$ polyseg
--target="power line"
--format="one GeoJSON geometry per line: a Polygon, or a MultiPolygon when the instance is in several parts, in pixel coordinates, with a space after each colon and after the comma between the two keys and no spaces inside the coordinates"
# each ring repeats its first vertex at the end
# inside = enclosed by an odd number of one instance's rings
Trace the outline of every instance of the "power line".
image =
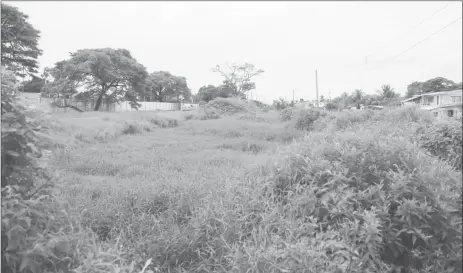
{"type": "MultiPolygon", "coordinates": [[[[412,32],[411,31],[416,29],[425,22],[430,19],[443,10],[448,7],[451,3],[450,3],[437,10],[429,16],[424,19],[418,23],[418,24],[413,27],[409,28],[408,31],[403,32],[402,34],[395,37],[394,38],[393,40],[396,40],[401,37],[408,33],[412,32]]],[[[377,52],[378,50],[374,51],[373,52],[373,53],[368,54],[366,57],[370,56],[377,52]]],[[[384,44],[382,47],[384,48],[384,44]]]]}
{"type": "MultiPolygon", "coordinates": [[[[401,37],[408,33],[409,33],[416,29],[420,26],[425,22],[432,18],[453,3],[449,3],[435,11],[430,15],[422,20],[417,24],[413,27],[409,28],[408,31],[403,32],[401,35],[398,35],[394,37],[395,38],[390,40],[396,40],[401,37]]],[[[385,47],[385,45],[378,47],[377,50],[373,51],[369,54],[365,55],[364,60],[364,65],[367,65],[368,63],[368,57],[373,55],[379,51],[379,49],[381,49],[385,47]]],[[[356,63],[358,64],[353,64],[346,66],[345,65],[345,69],[355,66],[360,66],[360,63],[356,63]]]]}
{"type": "Polygon", "coordinates": [[[440,32],[452,25],[459,20],[463,18],[462,17],[461,15],[460,17],[454,20],[440,29],[436,31],[430,35],[418,42],[413,45],[400,53],[391,58],[391,60],[393,60],[407,52],[419,45],[427,40],[431,38],[440,32]]]}

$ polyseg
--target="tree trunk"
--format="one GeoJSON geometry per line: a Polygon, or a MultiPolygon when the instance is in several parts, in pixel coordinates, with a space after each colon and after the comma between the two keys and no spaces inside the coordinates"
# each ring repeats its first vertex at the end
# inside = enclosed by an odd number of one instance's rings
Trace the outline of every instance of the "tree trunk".
{"type": "Polygon", "coordinates": [[[102,100],[103,96],[106,94],[107,88],[106,84],[102,84],[101,86],[102,88],[95,105],[94,111],[98,111],[100,107],[102,100]]]}

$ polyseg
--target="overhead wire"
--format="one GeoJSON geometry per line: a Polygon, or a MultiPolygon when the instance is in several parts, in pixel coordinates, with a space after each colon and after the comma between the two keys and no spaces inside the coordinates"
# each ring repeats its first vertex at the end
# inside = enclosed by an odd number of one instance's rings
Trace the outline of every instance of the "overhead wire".
{"type": "MultiPolygon", "coordinates": [[[[452,4],[454,3],[449,3],[444,6],[438,9],[415,25],[402,33],[402,34],[395,36],[394,37],[390,39],[390,41],[394,41],[405,35],[410,33],[414,30],[415,30],[425,22],[429,20],[452,4]]],[[[373,55],[386,46],[382,45],[368,54],[364,56],[364,64],[365,66],[368,62],[368,57],[373,55]]],[[[345,69],[360,65],[360,63],[355,63],[357,64],[353,64],[345,66],[345,69]]]]}

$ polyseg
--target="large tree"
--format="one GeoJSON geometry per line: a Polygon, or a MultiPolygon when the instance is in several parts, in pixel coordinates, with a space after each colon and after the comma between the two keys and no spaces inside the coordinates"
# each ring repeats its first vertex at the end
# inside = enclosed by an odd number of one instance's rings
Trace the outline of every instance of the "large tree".
{"type": "Polygon", "coordinates": [[[256,69],[254,65],[246,63],[242,65],[234,64],[227,64],[228,69],[229,71],[227,72],[218,65],[211,71],[218,73],[223,77],[224,77],[223,84],[232,91],[232,95],[237,97],[245,95],[247,98],[250,91],[256,88],[256,84],[251,81],[253,77],[257,76],[265,72],[261,69],[256,69]]]}
{"type": "Polygon", "coordinates": [[[31,25],[28,21],[28,15],[21,12],[16,8],[2,3],[1,6],[1,63],[17,75],[23,77],[27,74],[32,74],[37,73],[38,64],[37,59],[43,52],[38,47],[38,41],[40,37],[40,32],[31,25]]]}
{"type": "Polygon", "coordinates": [[[187,79],[184,77],[172,75],[170,72],[164,71],[152,72],[147,79],[146,84],[146,90],[145,94],[147,99],[151,101],[167,102],[171,101],[180,102],[191,98],[191,91],[188,87],[187,83],[187,79]]]}
{"type": "Polygon", "coordinates": [[[145,85],[145,81],[148,75],[145,67],[132,57],[129,51],[125,49],[99,48],[101,49],[83,49],[71,54],[71,58],[63,61],[57,62],[54,67],[47,71],[53,79],[45,88],[50,93],[55,93],[70,97],[80,93],[89,93],[88,96],[96,98],[94,110],[98,111],[104,97],[111,101],[126,100],[130,101],[133,106],[138,105],[137,100],[140,94],[144,91],[145,85]]]}
{"type": "Polygon", "coordinates": [[[421,92],[423,84],[423,83],[415,81],[407,86],[407,91],[405,96],[406,98],[410,98],[416,95],[419,95],[422,91],[421,92]]]}
{"type": "Polygon", "coordinates": [[[202,86],[199,90],[197,96],[198,96],[198,100],[201,101],[208,102],[218,97],[225,98],[234,96],[232,94],[232,90],[227,86],[222,85],[217,87],[213,85],[209,85],[207,86],[202,86]]]}
{"type": "Polygon", "coordinates": [[[461,83],[458,84],[451,80],[441,77],[437,77],[428,80],[422,83],[421,92],[424,93],[432,92],[447,91],[449,90],[461,88],[461,83]]]}
{"type": "Polygon", "coordinates": [[[451,80],[447,79],[443,77],[437,77],[428,80],[424,82],[420,82],[416,81],[412,83],[407,86],[406,99],[420,94],[432,92],[436,92],[460,89],[462,88],[462,83],[457,83],[451,80]]]}

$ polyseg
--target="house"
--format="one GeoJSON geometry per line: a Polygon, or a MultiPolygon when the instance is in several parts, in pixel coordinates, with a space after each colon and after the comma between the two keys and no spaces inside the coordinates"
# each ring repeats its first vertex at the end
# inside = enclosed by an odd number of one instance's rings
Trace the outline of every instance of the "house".
{"type": "Polygon", "coordinates": [[[401,101],[401,105],[419,105],[419,109],[427,110],[431,111],[435,117],[449,117],[460,118],[462,114],[462,89],[456,90],[436,92],[426,93],[411,97],[411,98],[401,101]]]}

